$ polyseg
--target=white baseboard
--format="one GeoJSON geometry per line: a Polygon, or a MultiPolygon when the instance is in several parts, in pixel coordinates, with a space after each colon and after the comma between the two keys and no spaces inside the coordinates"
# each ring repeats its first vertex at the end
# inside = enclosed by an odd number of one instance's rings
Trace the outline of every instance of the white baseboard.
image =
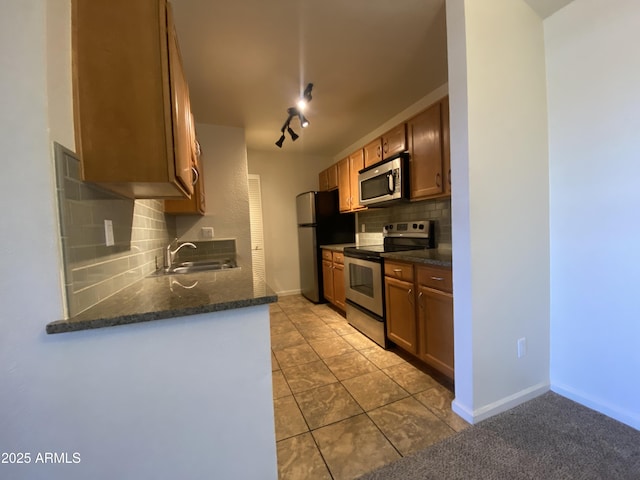
{"type": "Polygon", "coordinates": [[[551,385],[551,390],[556,393],[625,424],[640,431],[640,412],[636,411],[631,411],[622,409],[600,398],[595,397],[584,392],[575,389],[566,385],[555,383],[551,385]]]}
{"type": "Polygon", "coordinates": [[[301,290],[297,290],[279,291],[275,293],[279,296],[288,296],[301,294],[301,290]]]}
{"type": "Polygon", "coordinates": [[[467,406],[463,405],[456,399],[452,402],[452,410],[466,421],[472,424],[474,424],[510,409],[547,392],[550,388],[549,384],[545,382],[530,387],[503,398],[492,403],[475,409],[472,409],[467,406]]]}

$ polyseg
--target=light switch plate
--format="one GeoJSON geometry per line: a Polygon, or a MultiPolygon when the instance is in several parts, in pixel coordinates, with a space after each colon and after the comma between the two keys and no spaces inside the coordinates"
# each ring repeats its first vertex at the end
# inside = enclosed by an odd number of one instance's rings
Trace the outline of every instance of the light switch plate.
{"type": "Polygon", "coordinates": [[[105,219],[104,221],[105,233],[105,242],[106,246],[113,246],[114,244],[114,237],[112,220],[105,219]]]}

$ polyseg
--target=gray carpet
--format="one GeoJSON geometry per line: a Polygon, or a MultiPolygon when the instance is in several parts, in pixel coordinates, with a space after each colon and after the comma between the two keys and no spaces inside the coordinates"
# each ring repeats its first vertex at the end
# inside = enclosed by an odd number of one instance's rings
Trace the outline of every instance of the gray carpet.
{"type": "Polygon", "coordinates": [[[440,443],[360,477],[361,480],[410,480],[414,479],[461,480],[479,479],[486,480],[539,480],[640,479],[640,431],[634,429],[554,393],[549,392],[511,410],[479,423],[440,443]]]}

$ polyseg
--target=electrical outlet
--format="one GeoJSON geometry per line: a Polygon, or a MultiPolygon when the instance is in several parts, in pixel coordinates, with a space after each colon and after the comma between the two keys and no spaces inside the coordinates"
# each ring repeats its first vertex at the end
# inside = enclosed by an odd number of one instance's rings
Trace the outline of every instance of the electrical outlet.
{"type": "Polygon", "coordinates": [[[517,354],[518,358],[521,358],[526,355],[527,351],[526,337],[523,337],[517,340],[517,354]]]}
{"type": "Polygon", "coordinates": [[[202,227],[201,230],[201,237],[204,239],[213,239],[214,237],[214,231],[213,227],[202,227]]]}
{"type": "Polygon", "coordinates": [[[105,242],[106,246],[113,246],[114,244],[114,237],[112,220],[109,220],[105,219],[104,221],[105,233],[105,242]]]}

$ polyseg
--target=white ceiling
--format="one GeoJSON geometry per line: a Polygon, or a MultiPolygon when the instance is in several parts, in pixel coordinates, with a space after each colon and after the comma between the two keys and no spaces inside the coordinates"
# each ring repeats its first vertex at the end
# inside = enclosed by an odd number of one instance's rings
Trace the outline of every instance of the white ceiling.
{"type": "MultiPolygon", "coordinates": [[[[294,144],[288,135],[281,151],[333,156],[447,81],[445,0],[171,0],[196,122],[245,128],[247,149],[280,151],[275,145],[287,116],[286,109],[293,105],[308,82],[314,83],[313,98],[306,113],[311,125],[303,131],[295,119],[291,126],[301,136],[294,144]]],[[[543,17],[572,0],[525,0],[543,17]]]]}

